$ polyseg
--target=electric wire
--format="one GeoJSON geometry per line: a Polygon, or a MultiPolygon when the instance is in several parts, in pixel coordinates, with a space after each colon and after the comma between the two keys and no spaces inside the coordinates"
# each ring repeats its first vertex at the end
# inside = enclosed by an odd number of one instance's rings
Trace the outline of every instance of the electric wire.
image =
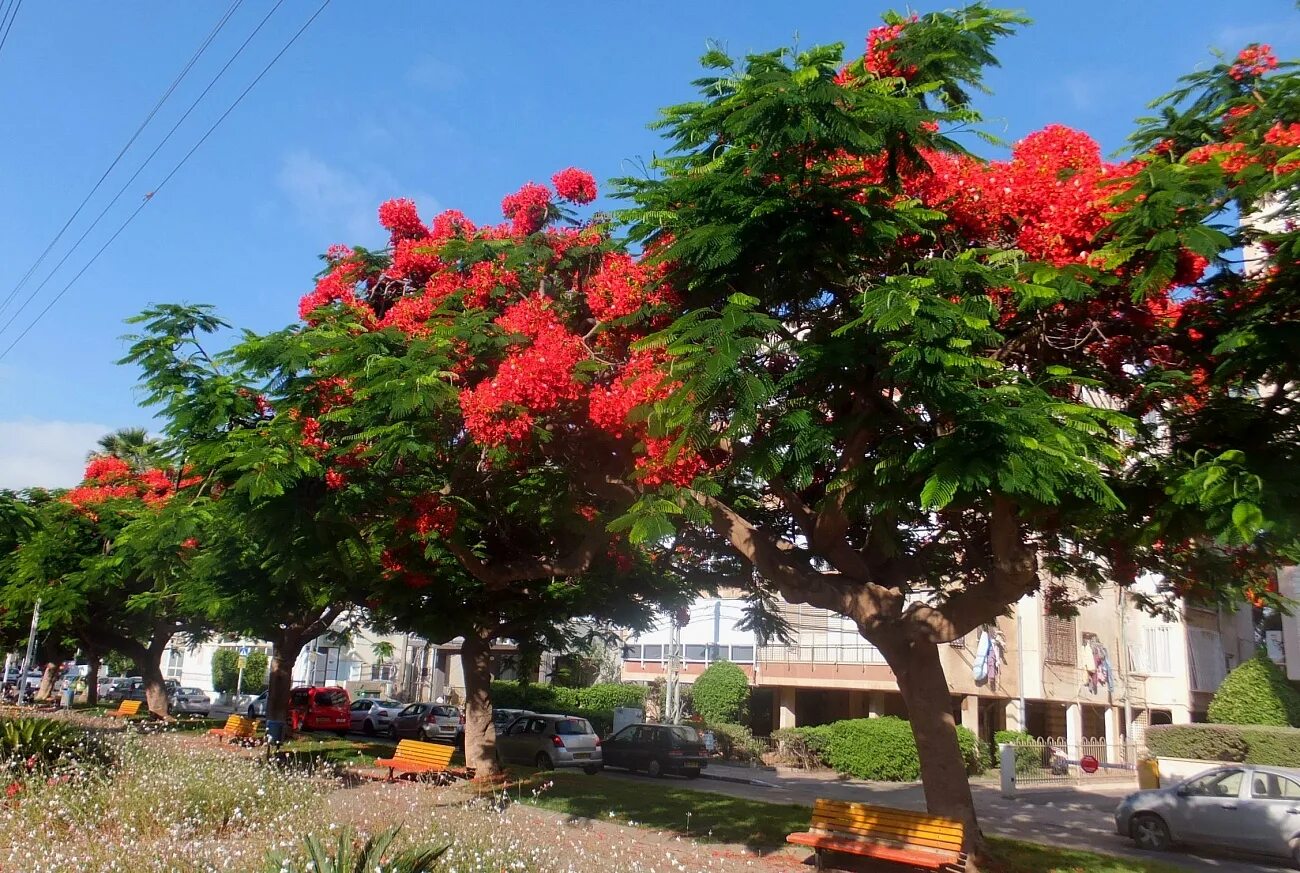
{"type": "Polygon", "coordinates": [[[22,4],[22,0],[12,0],[9,11],[0,13],[0,51],[2,51],[17,16],[18,11],[22,4]],[[7,21],[4,19],[7,14],[7,21]]]}
{"type": "MultiPolygon", "coordinates": [[[[125,193],[224,75],[269,20],[286,0],[278,0],[202,91],[195,99],[167,133],[87,227],[54,267],[23,303],[0,328],[0,338],[41,292],[125,193]]],[[[145,203],[156,193],[156,189],[145,195],[145,203]]]]}
{"type": "MultiPolygon", "coordinates": [[[[175,175],[198,149],[242,101],[280,59],[297,41],[329,4],[332,0],[325,0],[235,100],[152,191],[151,195],[156,195],[175,175]]],[[[152,200],[150,196],[137,207],[81,269],[36,316],[23,330],[0,354],[1,362],[68,291],[75,283],[152,200]]]]}
{"type": "MultiPolygon", "coordinates": [[[[0,314],[5,310],[44,261],[101,186],[197,62],[234,13],[242,4],[244,0],[235,0],[184,65],[93,186],[53,238],[0,304],[0,314]]],[[[8,33],[6,29],[0,37],[0,50],[8,33]]],[[[15,5],[22,0],[14,0],[15,5]]]]}

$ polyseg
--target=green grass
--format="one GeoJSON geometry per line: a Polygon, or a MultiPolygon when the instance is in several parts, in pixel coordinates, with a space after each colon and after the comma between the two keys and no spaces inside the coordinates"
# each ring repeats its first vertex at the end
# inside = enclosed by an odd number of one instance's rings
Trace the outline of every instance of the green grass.
{"type": "MultiPolygon", "coordinates": [[[[807,830],[811,809],[802,805],[769,803],[691,789],[677,781],[626,780],[564,772],[529,772],[509,792],[523,801],[577,818],[613,820],[669,832],[698,840],[744,845],[754,851],[771,852],[786,846],[785,838],[790,833],[807,830]]],[[[992,859],[985,869],[999,873],[1175,873],[1183,868],[1171,864],[1052,847],[1001,838],[990,838],[992,859]]]]}

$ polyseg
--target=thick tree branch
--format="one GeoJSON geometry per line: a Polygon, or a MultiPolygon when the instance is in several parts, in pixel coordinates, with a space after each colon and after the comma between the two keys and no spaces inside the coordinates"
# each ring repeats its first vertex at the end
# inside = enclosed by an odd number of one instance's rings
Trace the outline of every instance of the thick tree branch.
{"type": "Polygon", "coordinates": [[[565,556],[553,559],[532,558],[496,563],[482,561],[466,546],[455,537],[449,538],[449,548],[468,572],[483,583],[489,591],[502,591],[519,582],[577,575],[588,569],[592,561],[607,543],[608,535],[601,524],[593,523],[589,527],[581,542],[565,556]]]}

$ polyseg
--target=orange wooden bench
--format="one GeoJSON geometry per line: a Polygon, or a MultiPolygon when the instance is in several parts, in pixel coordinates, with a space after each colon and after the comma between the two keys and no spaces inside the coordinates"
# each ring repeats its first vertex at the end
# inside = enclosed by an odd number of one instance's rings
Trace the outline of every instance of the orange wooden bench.
{"type": "Polygon", "coordinates": [[[217,736],[225,741],[250,740],[255,737],[255,721],[245,716],[231,714],[222,728],[215,728],[208,731],[208,736],[217,736]]]}
{"type": "Polygon", "coordinates": [[[449,766],[454,749],[451,745],[404,739],[400,741],[392,758],[376,759],[376,766],[389,768],[389,781],[393,781],[395,772],[427,774],[450,773],[449,766]]]}
{"type": "Polygon", "coordinates": [[[929,814],[827,799],[816,799],[809,832],[791,834],[786,838],[789,843],[814,848],[816,855],[816,869],[825,870],[823,853],[833,852],[873,858],[930,869],[965,867],[966,857],[963,851],[964,827],[962,822],[929,814]]]}
{"type": "Polygon", "coordinates": [[[109,717],[118,717],[127,718],[139,715],[144,701],[136,700],[124,700],[119,703],[118,709],[105,713],[109,717]]]}

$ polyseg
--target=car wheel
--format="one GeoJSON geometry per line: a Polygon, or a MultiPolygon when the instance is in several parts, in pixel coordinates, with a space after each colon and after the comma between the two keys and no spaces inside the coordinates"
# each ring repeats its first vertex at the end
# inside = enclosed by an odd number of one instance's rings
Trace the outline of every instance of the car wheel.
{"type": "Polygon", "coordinates": [[[661,763],[656,759],[652,759],[647,763],[646,770],[647,775],[654,777],[660,777],[663,775],[661,763]]]}
{"type": "Polygon", "coordinates": [[[1300,868],[1300,840],[1293,841],[1292,854],[1293,866],[1299,868],[1300,868]]]}
{"type": "Polygon", "coordinates": [[[588,765],[583,768],[584,773],[590,776],[598,774],[601,770],[601,766],[597,765],[588,765]]]}
{"type": "Polygon", "coordinates": [[[1130,827],[1130,832],[1133,839],[1140,848],[1153,851],[1165,851],[1171,846],[1172,842],[1167,825],[1158,815],[1146,813],[1135,816],[1130,827]]]}
{"type": "Polygon", "coordinates": [[[367,736],[375,736],[376,730],[373,721],[369,719],[366,719],[363,725],[363,733],[367,736]]]}
{"type": "Polygon", "coordinates": [[[553,768],[552,762],[549,756],[545,752],[541,752],[536,756],[535,763],[536,767],[540,770],[549,770],[553,768]]]}

